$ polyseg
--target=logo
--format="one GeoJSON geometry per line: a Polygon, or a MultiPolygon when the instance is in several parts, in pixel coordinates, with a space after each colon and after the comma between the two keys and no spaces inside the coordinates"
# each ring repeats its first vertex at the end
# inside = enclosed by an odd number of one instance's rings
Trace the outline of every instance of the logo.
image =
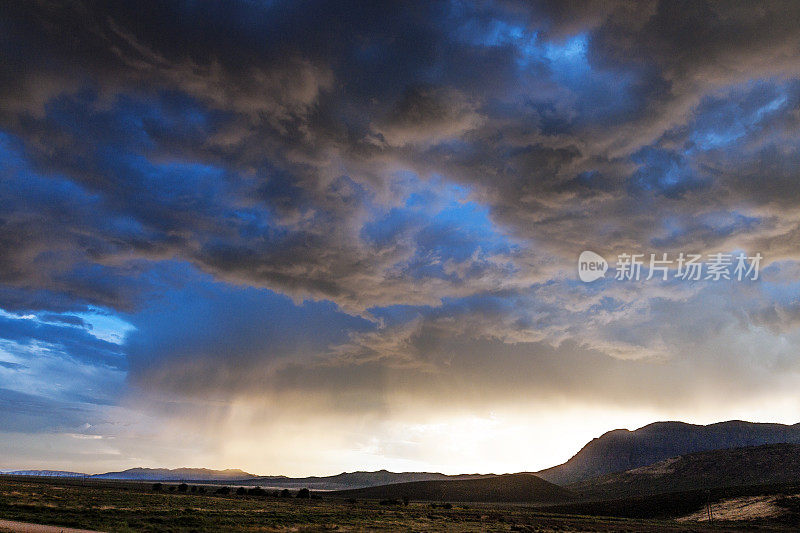
{"type": "Polygon", "coordinates": [[[582,252],[579,257],[578,264],[578,275],[581,281],[586,282],[592,282],[603,277],[608,269],[608,263],[603,257],[589,250],[582,252]]]}
{"type": "MultiPolygon", "coordinates": [[[[750,255],[744,252],[720,252],[707,254],[705,263],[702,254],[681,252],[677,254],[668,252],[662,253],[622,253],[617,256],[614,268],[613,279],[617,281],[649,281],[654,278],[663,281],[675,280],[696,281],[758,281],[761,263],[764,258],[760,252],[750,255]]],[[[604,277],[609,268],[609,263],[601,256],[589,250],[581,252],[578,261],[578,274],[581,281],[588,283],[604,277]]]]}

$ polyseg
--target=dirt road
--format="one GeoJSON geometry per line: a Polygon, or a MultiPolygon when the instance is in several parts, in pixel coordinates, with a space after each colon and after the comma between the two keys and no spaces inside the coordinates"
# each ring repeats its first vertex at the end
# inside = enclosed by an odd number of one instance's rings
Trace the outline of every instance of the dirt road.
{"type": "Polygon", "coordinates": [[[54,526],[28,523],[0,519],[0,532],[27,533],[98,533],[91,530],[77,529],[58,526],[54,526]]]}

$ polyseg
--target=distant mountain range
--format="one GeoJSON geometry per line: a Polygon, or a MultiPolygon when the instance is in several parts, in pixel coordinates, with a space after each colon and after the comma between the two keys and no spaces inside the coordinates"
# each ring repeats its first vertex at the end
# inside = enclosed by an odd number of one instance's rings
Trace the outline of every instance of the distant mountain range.
{"type": "Polygon", "coordinates": [[[257,486],[264,488],[286,488],[290,489],[307,488],[314,490],[340,490],[414,481],[468,479],[485,476],[477,474],[470,474],[450,476],[439,473],[417,472],[396,473],[383,470],[372,472],[359,471],[328,476],[293,477],[281,476],[259,476],[239,470],[216,470],[185,468],[171,470],[134,468],[120,472],[113,472],[90,476],[99,479],[154,481],[187,481],[217,483],[229,483],[238,485],[257,486]]]}
{"type": "MultiPolygon", "coordinates": [[[[657,422],[633,431],[612,430],[586,444],[578,453],[565,463],[539,472],[521,474],[527,476],[534,475],[547,482],[564,487],[579,493],[612,494],[623,490],[625,486],[649,486],[644,491],[660,490],[672,483],[676,486],[696,486],[704,479],[714,483],[721,467],[741,461],[740,479],[743,483],[782,480],[780,462],[774,454],[784,454],[783,462],[794,466],[794,456],[800,454],[800,448],[789,447],[765,448],[751,455],[739,455],[730,449],[776,444],[800,444],[800,424],[791,425],[729,421],[704,426],[675,422],[657,422]],[[694,471],[695,481],[677,482],[678,478],[651,476],[648,469],[635,471],[650,464],[659,473],[666,467],[661,462],[669,459],[714,450],[729,450],[728,454],[685,457],[674,463],[675,471],[670,474],[690,480],[689,471],[694,471]],[[755,471],[746,475],[748,466],[761,464],[746,462],[758,459],[769,463],[760,479],[755,471]],[[597,478],[615,473],[624,473],[623,477],[597,478]],[[723,461],[717,466],[713,466],[713,461],[723,461]]],[[[293,489],[306,487],[312,490],[338,491],[414,483],[450,483],[503,478],[502,483],[511,483],[514,478],[484,474],[447,475],[441,473],[419,472],[396,473],[387,471],[343,473],[331,476],[292,477],[280,476],[258,476],[238,469],[214,470],[199,468],[159,469],[134,468],[127,470],[87,476],[81,473],[58,471],[21,470],[3,473],[29,476],[84,477],[99,479],[139,481],[174,481],[218,483],[293,489]]],[[[428,485],[419,485],[415,490],[428,490],[428,485]]],[[[460,485],[449,485],[454,491],[460,485]]],[[[525,477],[526,482],[537,483],[525,477]]],[[[800,479],[800,466],[796,473],[800,479]]]]}
{"type": "Polygon", "coordinates": [[[338,497],[391,500],[401,500],[405,498],[413,500],[470,502],[539,503],[559,503],[574,499],[571,492],[531,474],[508,474],[475,479],[420,481],[385,485],[381,486],[334,492],[333,495],[338,497]]]}
{"type": "Polygon", "coordinates": [[[408,472],[396,473],[385,470],[371,472],[360,471],[321,477],[315,476],[300,478],[291,478],[283,476],[260,476],[247,480],[240,484],[253,485],[258,485],[264,488],[308,488],[312,490],[323,490],[328,491],[350,489],[419,481],[452,481],[493,477],[495,474],[473,474],[447,475],[439,473],[421,472],[408,472]]]}
{"type": "Polygon", "coordinates": [[[665,459],[695,452],[782,443],[800,443],[800,424],[790,425],[736,421],[729,421],[702,426],[678,422],[657,422],[633,431],[622,429],[610,431],[586,444],[578,453],[565,463],[534,473],[542,479],[564,486],[614,472],[620,472],[656,463],[665,459]]]}
{"type": "Polygon", "coordinates": [[[158,469],[140,468],[135,468],[117,472],[111,472],[90,476],[96,479],[131,480],[162,481],[236,481],[252,479],[258,477],[238,469],[215,470],[199,468],[158,469]]]}
{"type": "Polygon", "coordinates": [[[0,475],[79,478],[96,479],[142,481],[235,481],[251,479],[258,476],[237,469],[219,470],[213,470],[202,468],[154,469],[144,468],[133,468],[128,470],[91,475],[77,472],[46,470],[18,470],[0,471],[0,475]]]}
{"type": "Polygon", "coordinates": [[[41,470],[23,470],[0,472],[9,475],[60,477],[83,477],[91,479],[100,479],[130,481],[141,481],[226,483],[238,485],[257,486],[264,488],[286,488],[291,489],[306,488],[325,491],[349,489],[417,481],[448,481],[492,477],[494,474],[477,474],[447,475],[439,473],[419,472],[408,472],[396,473],[383,470],[372,472],[359,471],[328,476],[315,476],[294,478],[285,476],[258,476],[238,469],[214,470],[199,468],[158,469],[142,468],[133,468],[128,470],[91,475],[73,472],[41,470]]]}
{"type": "Polygon", "coordinates": [[[75,478],[88,477],[88,474],[67,471],[51,470],[12,470],[10,471],[0,471],[0,474],[9,475],[45,477],[64,477],[75,478]]]}

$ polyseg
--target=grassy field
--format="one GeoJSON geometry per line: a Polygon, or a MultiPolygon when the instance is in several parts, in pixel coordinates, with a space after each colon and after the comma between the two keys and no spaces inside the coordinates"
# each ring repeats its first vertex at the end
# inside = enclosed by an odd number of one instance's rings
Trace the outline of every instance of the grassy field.
{"type": "MultiPolygon", "coordinates": [[[[317,499],[278,498],[273,496],[248,496],[181,493],[168,491],[153,492],[150,484],[32,478],[14,478],[2,476],[0,480],[0,518],[25,522],[118,532],[137,531],[207,532],[232,531],[561,531],[627,531],[634,532],[739,530],[738,527],[689,525],[667,520],[622,519],[553,514],[528,506],[452,504],[451,508],[414,501],[407,505],[325,498],[317,499]]],[[[758,529],[774,530],[780,527],[762,524],[758,529]]]]}

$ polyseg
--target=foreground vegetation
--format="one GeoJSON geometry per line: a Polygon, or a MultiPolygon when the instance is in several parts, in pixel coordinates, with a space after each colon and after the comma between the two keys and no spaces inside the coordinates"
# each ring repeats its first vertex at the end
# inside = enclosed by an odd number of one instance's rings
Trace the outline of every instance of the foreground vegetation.
{"type": "MultiPolygon", "coordinates": [[[[66,479],[20,478],[0,476],[0,519],[116,532],[143,531],[197,532],[240,531],[395,531],[620,531],[645,532],[668,531],[718,531],[726,528],[718,526],[707,528],[696,523],[689,527],[675,521],[592,517],[576,515],[557,515],[536,507],[503,505],[470,505],[417,502],[369,501],[311,497],[298,499],[295,492],[289,495],[264,491],[254,494],[238,494],[233,489],[227,494],[215,494],[216,490],[173,489],[168,483],[154,491],[151,484],[66,479]]],[[[762,525],[761,530],[780,529],[780,525],[762,525]]]]}

